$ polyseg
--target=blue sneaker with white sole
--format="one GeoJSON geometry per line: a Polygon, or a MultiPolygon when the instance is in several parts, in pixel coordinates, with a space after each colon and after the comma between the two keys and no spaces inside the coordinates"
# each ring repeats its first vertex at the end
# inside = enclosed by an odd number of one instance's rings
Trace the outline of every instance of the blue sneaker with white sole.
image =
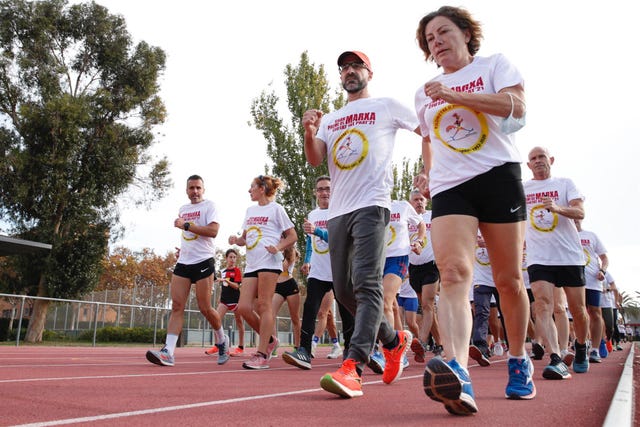
{"type": "Polygon", "coordinates": [[[517,400],[528,400],[533,399],[536,395],[536,388],[532,378],[534,371],[534,366],[526,355],[524,359],[513,358],[509,358],[508,362],[509,378],[505,393],[505,397],[508,399],[517,400]]]}
{"type": "Polygon", "coordinates": [[[424,392],[433,400],[443,403],[447,411],[454,415],[471,415],[479,411],[474,399],[474,395],[469,375],[467,370],[458,364],[455,358],[447,362],[438,356],[428,361],[425,370],[423,380],[424,392]]]}

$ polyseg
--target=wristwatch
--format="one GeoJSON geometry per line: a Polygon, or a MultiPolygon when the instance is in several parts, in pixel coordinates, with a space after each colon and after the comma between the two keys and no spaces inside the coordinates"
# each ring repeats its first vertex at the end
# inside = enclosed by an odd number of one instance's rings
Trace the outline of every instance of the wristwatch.
{"type": "Polygon", "coordinates": [[[190,226],[190,223],[189,222],[185,222],[183,226],[183,229],[186,231],[188,231],[190,226]]]}

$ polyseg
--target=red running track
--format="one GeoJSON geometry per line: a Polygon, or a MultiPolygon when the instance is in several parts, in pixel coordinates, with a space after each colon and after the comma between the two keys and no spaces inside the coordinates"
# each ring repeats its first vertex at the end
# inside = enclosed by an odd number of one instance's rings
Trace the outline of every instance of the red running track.
{"type": "Polygon", "coordinates": [[[391,385],[382,384],[381,377],[366,369],[363,379],[364,396],[352,399],[343,399],[319,389],[319,379],[324,373],[336,370],[341,362],[326,359],[329,348],[319,348],[311,371],[302,371],[283,362],[281,358],[272,359],[269,370],[251,371],[242,368],[242,362],[249,357],[234,357],[225,365],[217,366],[215,356],[206,356],[201,348],[179,348],[176,352],[176,366],[163,367],[150,364],[145,358],[146,347],[50,347],[40,346],[0,347],[0,426],[17,425],[165,426],[217,425],[256,426],[302,424],[309,425],[366,425],[373,426],[404,425],[465,425],[504,426],[519,425],[602,426],[630,349],[627,343],[622,351],[612,353],[600,364],[593,364],[588,374],[573,374],[572,380],[552,381],[543,379],[540,374],[547,360],[535,361],[537,397],[530,401],[511,401],[504,398],[507,373],[505,357],[493,357],[491,366],[483,367],[473,364],[469,366],[479,412],[471,417],[456,417],[448,414],[442,405],[432,401],[424,394],[422,384],[423,366],[412,361],[400,379],[391,385]]]}

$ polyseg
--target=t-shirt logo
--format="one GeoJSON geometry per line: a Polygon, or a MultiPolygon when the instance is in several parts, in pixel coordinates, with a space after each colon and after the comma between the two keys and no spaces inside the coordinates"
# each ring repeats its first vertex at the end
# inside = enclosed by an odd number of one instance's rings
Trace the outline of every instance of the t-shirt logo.
{"type": "Polygon", "coordinates": [[[313,235],[315,236],[312,236],[312,244],[313,250],[317,253],[321,255],[325,254],[329,252],[329,247],[328,242],[325,241],[317,236],[313,235]]]}
{"type": "Polygon", "coordinates": [[[476,246],[475,257],[476,261],[479,265],[486,266],[490,265],[490,262],[487,250],[483,247],[476,246]]]}
{"type": "Polygon", "coordinates": [[[255,248],[258,244],[262,237],[262,232],[260,228],[256,226],[250,226],[246,231],[246,244],[247,250],[251,250],[255,248]]]}
{"type": "Polygon", "coordinates": [[[484,145],[488,138],[488,127],[486,118],[482,113],[476,112],[466,107],[458,105],[447,104],[441,109],[437,113],[434,118],[433,127],[436,138],[451,150],[464,154],[468,154],[480,150],[484,145]]]}
{"type": "Polygon", "coordinates": [[[344,131],[335,142],[332,149],[332,159],[334,163],[339,169],[346,170],[350,170],[355,168],[366,158],[369,147],[369,143],[365,134],[357,129],[351,128],[344,131]]]}
{"type": "Polygon", "coordinates": [[[532,208],[529,217],[532,227],[536,230],[543,232],[552,232],[556,227],[558,223],[558,216],[557,214],[546,209],[544,205],[537,205],[532,208]]]}

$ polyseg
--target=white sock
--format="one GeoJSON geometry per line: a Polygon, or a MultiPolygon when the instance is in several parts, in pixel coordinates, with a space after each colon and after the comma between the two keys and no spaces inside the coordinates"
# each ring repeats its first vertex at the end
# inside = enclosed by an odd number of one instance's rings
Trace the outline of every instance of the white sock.
{"type": "Polygon", "coordinates": [[[507,355],[509,359],[513,359],[511,358],[518,359],[525,359],[526,356],[524,355],[514,355],[509,352],[508,351],[507,355]]]}
{"type": "Polygon", "coordinates": [[[225,339],[224,329],[222,327],[214,331],[214,335],[216,344],[220,343],[224,343],[225,339]]]}
{"type": "Polygon", "coordinates": [[[173,334],[167,334],[166,339],[165,347],[168,351],[170,355],[173,355],[177,344],[178,336],[179,335],[173,334]]]}

